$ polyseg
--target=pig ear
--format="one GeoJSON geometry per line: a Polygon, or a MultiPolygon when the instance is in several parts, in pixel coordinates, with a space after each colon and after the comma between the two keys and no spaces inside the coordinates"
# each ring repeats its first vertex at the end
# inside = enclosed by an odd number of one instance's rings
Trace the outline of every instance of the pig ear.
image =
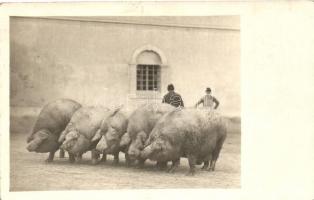
{"type": "Polygon", "coordinates": [[[124,146],[129,144],[131,141],[130,135],[129,135],[127,131],[125,134],[123,134],[122,138],[121,136],[120,146],[124,146]]]}
{"type": "Polygon", "coordinates": [[[49,134],[50,132],[46,130],[41,130],[35,133],[36,137],[38,136],[41,140],[44,140],[48,138],[49,136],[49,134]]]}
{"type": "Polygon", "coordinates": [[[143,143],[145,143],[147,138],[147,134],[143,131],[141,131],[138,135],[141,139],[143,143]]]}
{"type": "Polygon", "coordinates": [[[58,140],[59,143],[62,143],[65,139],[66,134],[66,130],[64,130],[61,134],[58,140]]]}
{"type": "Polygon", "coordinates": [[[128,132],[126,132],[123,136],[126,140],[126,141],[130,142],[131,140],[131,138],[128,132]]]}
{"type": "Polygon", "coordinates": [[[101,130],[102,129],[98,129],[96,133],[92,139],[91,141],[94,142],[98,140],[102,137],[101,130]]]}
{"type": "Polygon", "coordinates": [[[68,137],[74,139],[79,137],[79,133],[75,130],[73,130],[69,132],[65,135],[68,136],[70,136],[68,137]]]}
{"type": "Polygon", "coordinates": [[[33,139],[33,135],[29,135],[27,138],[27,143],[31,142],[33,139]]]}
{"type": "Polygon", "coordinates": [[[104,120],[103,118],[100,128],[103,132],[107,132],[108,128],[108,124],[107,119],[109,118],[105,118],[104,120]]]}
{"type": "Polygon", "coordinates": [[[150,139],[150,137],[145,141],[144,146],[145,147],[146,147],[151,144],[150,139]]]}
{"type": "Polygon", "coordinates": [[[113,116],[117,113],[122,109],[124,105],[122,105],[124,104],[120,105],[112,111],[111,115],[109,116],[113,116]]]}
{"type": "Polygon", "coordinates": [[[160,143],[156,143],[155,149],[160,150],[162,150],[162,144],[160,143]]]}

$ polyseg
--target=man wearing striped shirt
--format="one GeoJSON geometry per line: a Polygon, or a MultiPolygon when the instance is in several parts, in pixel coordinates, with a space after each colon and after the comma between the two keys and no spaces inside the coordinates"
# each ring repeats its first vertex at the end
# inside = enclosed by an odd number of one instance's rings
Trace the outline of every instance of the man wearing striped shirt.
{"type": "Polygon", "coordinates": [[[199,104],[203,104],[204,109],[205,108],[212,109],[217,109],[219,105],[219,101],[213,96],[211,94],[211,88],[206,88],[206,95],[199,100],[196,104],[195,106],[196,108],[199,104]]]}
{"type": "Polygon", "coordinates": [[[178,106],[184,107],[184,104],[182,99],[180,95],[179,94],[174,92],[174,88],[173,84],[169,84],[167,88],[168,89],[168,93],[163,97],[162,103],[167,103],[175,107],[180,107],[178,106]]]}

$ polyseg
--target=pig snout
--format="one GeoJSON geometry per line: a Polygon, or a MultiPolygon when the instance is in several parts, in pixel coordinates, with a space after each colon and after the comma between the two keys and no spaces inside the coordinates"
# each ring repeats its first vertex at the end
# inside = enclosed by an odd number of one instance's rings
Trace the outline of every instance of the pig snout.
{"type": "Polygon", "coordinates": [[[34,142],[32,142],[27,145],[27,149],[29,152],[33,152],[38,148],[38,144],[34,142]]]}
{"type": "Polygon", "coordinates": [[[125,147],[129,145],[131,143],[131,139],[128,133],[125,133],[122,137],[120,141],[119,147],[120,146],[121,147],[125,147]]]}
{"type": "Polygon", "coordinates": [[[27,139],[27,143],[30,143],[33,139],[33,137],[32,136],[28,136],[27,139]]]}
{"type": "Polygon", "coordinates": [[[65,150],[69,149],[68,148],[68,147],[67,143],[64,142],[60,147],[60,149],[65,150]]]}
{"type": "Polygon", "coordinates": [[[101,152],[103,152],[107,150],[108,148],[108,146],[105,136],[102,136],[96,147],[96,151],[101,152]]]}
{"type": "Polygon", "coordinates": [[[143,150],[143,151],[140,152],[140,156],[142,159],[146,159],[147,158],[153,153],[153,149],[151,145],[146,146],[143,150]]]}
{"type": "Polygon", "coordinates": [[[140,154],[140,150],[136,148],[130,148],[128,152],[129,158],[131,159],[135,159],[139,158],[140,154]]]}

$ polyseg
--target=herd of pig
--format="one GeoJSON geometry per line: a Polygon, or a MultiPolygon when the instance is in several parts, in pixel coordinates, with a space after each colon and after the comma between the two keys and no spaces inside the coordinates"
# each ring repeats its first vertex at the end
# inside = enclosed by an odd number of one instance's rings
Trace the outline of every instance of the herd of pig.
{"type": "Polygon", "coordinates": [[[92,164],[106,161],[106,154],[113,155],[115,164],[119,164],[119,153],[124,151],[125,157],[125,162],[127,166],[136,164],[138,167],[142,167],[147,159],[157,161],[156,166],[160,169],[164,169],[169,172],[174,172],[180,163],[180,158],[184,157],[188,159],[190,169],[188,174],[192,176],[195,172],[195,165],[203,164],[202,170],[213,171],[221,149],[227,134],[227,129],[225,120],[216,112],[202,109],[176,108],[168,104],[157,103],[145,104],[135,109],[132,113],[128,115],[123,111],[122,107],[111,109],[100,106],[84,106],[70,99],[59,99],[44,106],[41,111],[30,135],[27,139],[27,150],[31,152],[50,153],[46,162],[52,162],[56,151],[60,150],[60,157],[64,157],[65,150],[69,155],[69,160],[71,163],[80,161],[84,152],[91,151],[92,159],[92,164]],[[171,168],[167,168],[167,162],[172,162],[171,168]]]}

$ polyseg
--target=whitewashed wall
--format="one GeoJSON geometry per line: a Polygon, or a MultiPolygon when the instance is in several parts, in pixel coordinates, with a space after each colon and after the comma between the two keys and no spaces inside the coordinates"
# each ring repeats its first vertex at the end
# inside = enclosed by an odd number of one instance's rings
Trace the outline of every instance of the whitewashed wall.
{"type": "MultiPolygon", "coordinates": [[[[11,18],[10,28],[11,106],[16,107],[39,107],[51,100],[62,97],[74,99],[84,104],[101,104],[109,106],[124,104],[132,106],[137,98],[130,98],[131,89],[130,84],[130,67],[132,56],[137,49],[147,45],[156,47],[163,53],[167,60],[166,78],[163,79],[161,93],[155,96],[159,100],[166,91],[166,85],[171,82],[175,85],[176,91],[182,95],[186,106],[192,106],[204,93],[205,87],[209,86],[213,88],[213,93],[221,102],[220,110],[224,115],[240,116],[240,30],[170,27],[79,21],[47,19],[11,18]]],[[[220,24],[217,16],[214,21],[216,26],[220,24]]]]}

